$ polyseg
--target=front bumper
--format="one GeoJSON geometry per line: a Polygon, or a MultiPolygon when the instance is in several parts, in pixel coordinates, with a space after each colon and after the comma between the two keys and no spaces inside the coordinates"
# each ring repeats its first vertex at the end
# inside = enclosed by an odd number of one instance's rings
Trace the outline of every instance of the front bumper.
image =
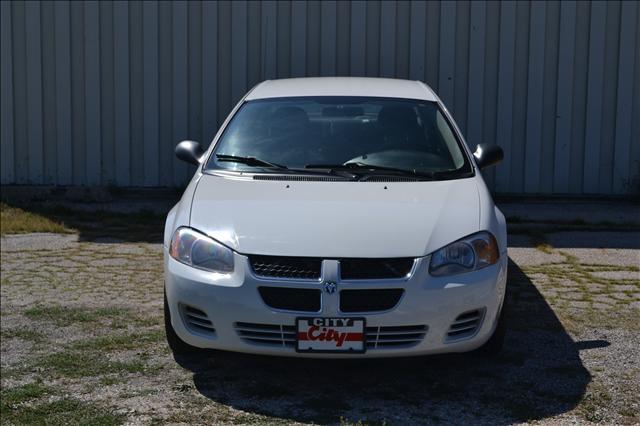
{"type": "Polygon", "coordinates": [[[336,358],[407,356],[470,351],[479,347],[492,335],[504,299],[507,271],[507,254],[502,254],[497,264],[475,272],[440,278],[430,276],[428,272],[429,257],[417,259],[409,277],[405,279],[340,281],[337,261],[327,260],[323,261],[323,279],[318,281],[256,277],[247,257],[236,253],[234,274],[225,276],[196,269],[178,262],[169,256],[165,247],[164,259],[166,294],[174,330],[183,341],[197,347],[267,355],[336,358]],[[296,318],[310,316],[335,317],[362,317],[366,318],[368,348],[364,354],[328,354],[296,353],[291,335],[296,318]],[[322,289],[323,281],[337,282],[338,291],[333,294],[322,292],[321,309],[317,312],[300,312],[275,309],[266,305],[258,291],[259,286],[322,289]],[[339,289],[383,289],[402,288],[405,292],[397,305],[387,311],[342,313],[339,306],[339,289]],[[419,337],[408,342],[391,345],[375,344],[386,330],[405,330],[415,330],[417,326],[425,330],[419,337]],[[452,325],[460,315],[477,311],[479,319],[475,328],[466,333],[450,334],[452,325]],[[246,338],[252,331],[273,337],[263,340],[246,338]],[[201,328],[187,318],[207,317],[201,328]]]}

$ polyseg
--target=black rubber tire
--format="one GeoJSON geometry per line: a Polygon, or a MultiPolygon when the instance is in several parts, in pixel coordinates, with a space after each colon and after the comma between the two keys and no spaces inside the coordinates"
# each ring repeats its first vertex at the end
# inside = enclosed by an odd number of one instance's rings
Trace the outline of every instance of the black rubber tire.
{"type": "Polygon", "coordinates": [[[493,334],[486,343],[474,351],[478,355],[486,357],[494,357],[499,355],[503,347],[505,337],[507,329],[508,302],[508,295],[505,295],[497,325],[493,334]]]}
{"type": "Polygon", "coordinates": [[[164,320],[166,337],[168,345],[174,355],[191,355],[196,354],[201,351],[201,349],[188,344],[181,339],[176,333],[171,323],[171,316],[165,292],[164,299],[164,320]]]}

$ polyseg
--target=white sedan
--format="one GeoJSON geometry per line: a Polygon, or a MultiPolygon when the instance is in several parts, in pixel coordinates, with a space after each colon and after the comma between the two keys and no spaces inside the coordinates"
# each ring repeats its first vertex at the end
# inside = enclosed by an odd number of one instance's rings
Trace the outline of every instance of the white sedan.
{"type": "Polygon", "coordinates": [[[164,238],[165,296],[165,325],[169,345],[176,355],[207,348],[258,354],[303,357],[387,357],[475,351],[495,353],[501,348],[505,330],[504,306],[508,258],[505,218],[495,205],[479,171],[502,160],[502,150],[496,145],[482,144],[472,153],[446,107],[429,87],[418,81],[365,78],[305,78],[266,81],[253,88],[235,107],[206,151],[197,142],[183,141],[176,148],[177,157],[198,166],[179,203],[167,215],[164,238]]]}

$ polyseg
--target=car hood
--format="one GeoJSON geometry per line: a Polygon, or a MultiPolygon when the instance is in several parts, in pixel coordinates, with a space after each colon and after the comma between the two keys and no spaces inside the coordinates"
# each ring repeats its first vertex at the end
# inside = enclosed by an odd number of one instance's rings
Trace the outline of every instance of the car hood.
{"type": "Polygon", "coordinates": [[[413,182],[357,182],[271,181],[224,177],[204,174],[200,179],[192,201],[190,225],[240,253],[288,256],[305,256],[329,258],[358,257],[418,257],[426,255],[449,243],[479,230],[479,197],[475,178],[445,181],[413,182]]]}

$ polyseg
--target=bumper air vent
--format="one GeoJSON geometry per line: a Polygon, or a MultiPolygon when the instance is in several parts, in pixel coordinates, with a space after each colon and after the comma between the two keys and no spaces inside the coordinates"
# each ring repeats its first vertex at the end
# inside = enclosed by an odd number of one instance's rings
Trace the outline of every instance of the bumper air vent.
{"type": "Polygon", "coordinates": [[[481,324],[484,317],[485,309],[479,309],[477,310],[469,311],[459,315],[451,325],[447,334],[446,341],[455,341],[465,339],[471,337],[476,334],[481,324]]]}
{"type": "Polygon", "coordinates": [[[210,334],[215,334],[215,329],[212,323],[205,312],[196,308],[186,305],[182,305],[181,308],[184,321],[186,327],[194,331],[201,333],[210,334]]]}

